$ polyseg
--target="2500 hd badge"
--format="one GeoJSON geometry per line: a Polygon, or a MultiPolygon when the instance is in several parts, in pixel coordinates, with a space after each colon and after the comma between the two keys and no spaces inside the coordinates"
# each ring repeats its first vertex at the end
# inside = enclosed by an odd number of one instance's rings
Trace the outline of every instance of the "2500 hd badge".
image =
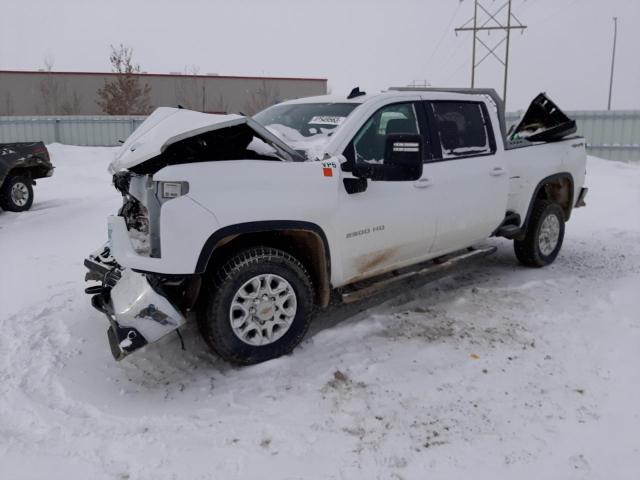
{"type": "Polygon", "coordinates": [[[360,236],[367,235],[373,232],[377,232],[385,230],[385,226],[383,225],[379,225],[371,228],[367,228],[352,232],[346,234],[346,238],[348,239],[360,236]]]}

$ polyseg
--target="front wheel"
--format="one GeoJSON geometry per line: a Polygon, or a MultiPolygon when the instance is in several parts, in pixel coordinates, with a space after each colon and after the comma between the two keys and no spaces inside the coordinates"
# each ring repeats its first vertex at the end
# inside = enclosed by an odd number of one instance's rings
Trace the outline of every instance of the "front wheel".
{"type": "Polygon", "coordinates": [[[516,256],[521,263],[526,266],[541,268],[554,262],[562,246],[565,228],[564,212],[558,204],[545,200],[537,200],[534,206],[524,239],[514,241],[514,248],[516,256]]]}
{"type": "Polygon", "coordinates": [[[247,365],[258,363],[290,353],[301,341],[309,327],[313,309],[313,290],[310,277],[303,265],[296,259],[284,251],[266,247],[256,247],[238,253],[223,265],[206,286],[204,304],[197,318],[202,336],[211,348],[224,359],[232,363],[247,365]]]}
{"type": "Polygon", "coordinates": [[[15,175],[6,178],[0,190],[0,207],[7,211],[19,212],[29,210],[33,202],[33,195],[32,180],[27,176],[15,175]]]}

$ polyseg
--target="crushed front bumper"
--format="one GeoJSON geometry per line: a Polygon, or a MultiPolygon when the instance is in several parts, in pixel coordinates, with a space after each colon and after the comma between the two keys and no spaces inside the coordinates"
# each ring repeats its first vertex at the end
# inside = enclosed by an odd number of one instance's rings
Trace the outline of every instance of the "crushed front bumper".
{"type": "Polygon", "coordinates": [[[111,325],[107,332],[112,354],[115,359],[119,360],[149,343],[153,343],[186,323],[185,317],[161,291],[159,287],[154,287],[145,274],[139,273],[127,268],[122,269],[116,265],[112,266],[104,262],[100,256],[92,255],[83,262],[89,270],[87,279],[101,279],[101,284],[87,288],[86,292],[92,295],[91,305],[106,315],[111,325]]]}

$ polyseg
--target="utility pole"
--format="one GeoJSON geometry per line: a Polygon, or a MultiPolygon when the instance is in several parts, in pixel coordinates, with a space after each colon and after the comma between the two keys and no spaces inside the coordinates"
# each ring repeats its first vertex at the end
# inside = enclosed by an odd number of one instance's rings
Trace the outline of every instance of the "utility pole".
{"type": "Polygon", "coordinates": [[[512,9],[511,11],[512,4],[511,0],[509,0],[508,4],[508,8],[506,34],[506,47],[505,52],[504,75],[504,87],[503,100],[506,108],[507,95],[508,83],[508,70],[509,64],[510,42],[511,23],[512,15],[512,9]]]}
{"type": "Polygon", "coordinates": [[[471,87],[475,89],[476,77],[476,69],[490,56],[495,57],[504,67],[504,75],[503,100],[506,106],[507,95],[508,75],[510,48],[510,38],[512,30],[519,30],[522,32],[527,28],[515,15],[512,10],[512,0],[508,0],[502,4],[499,8],[492,10],[484,6],[481,0],[474,0],[474,16],[460,27],[455,29],[455,33],[470,31],[473,33],[471,87]],[[479,34],[483,32],[491,33],[493,31],[503,31],[505,34],[497,43],[491,46],[480,38],[479,34]],[[477,42],[486,49],[487,53],[477,62],[477,42]],[[506,45],[504,57],[499,56],[496,51],[504,42],[506,45]],[[505,9],[507,13],[506,22],[497,18],[505,9]]]}
{"type": "MultiPolygon", "coordinates": [[[[474,0],[474,10],[473,29],[474,35],[473,35],[472,58],[471,86],[471,88],[475,88],[475,76],[476,58],[476,54],[477,50],[476,46],[477,34],[476,36],[477,28],[478,0],[474,0]]],[[[457,36],[457,29],[456,34],[457,36]]]]}
{"type": "Polygon", "coordinates": [[[610,84],[608,102],[608,110],[611,110],[612,98],[613,84],[614,80],[615,62],[616,51],[617,41],[617,24],[618,18],[613,16],[614,24],[614,36],[612,57],[611,66],[610,84]]]}

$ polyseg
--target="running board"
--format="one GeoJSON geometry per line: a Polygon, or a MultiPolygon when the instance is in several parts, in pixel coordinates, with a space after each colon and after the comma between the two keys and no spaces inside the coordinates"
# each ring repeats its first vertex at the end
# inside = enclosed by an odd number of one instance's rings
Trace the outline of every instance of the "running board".
{"type": "Polygon", "coordinates": [[[351,303],[359,301],[385,289],[392,288],[402,282],[423,278],[437,277],[453,268],[466,263],[472,260],[488,256],[496,252],[498,247],[492,246],[476,249],[470,249],[454,256],[450,256],[441,257],[419,265],[413,268],[409,272],[404,269],[394,275],[389,276],[389,274],[379,277],[377,281],[367,281],[356,284],[344,290],[341,296],[343,303],[351,303]]]}
{"type": "Polygon", "coordinates": [[[494,236],[499,237],[503,237],[509,239],[516,239],[522,236],[523,232],[520,226],[514,225],[503,225],[495,232],[494,236]]]}

